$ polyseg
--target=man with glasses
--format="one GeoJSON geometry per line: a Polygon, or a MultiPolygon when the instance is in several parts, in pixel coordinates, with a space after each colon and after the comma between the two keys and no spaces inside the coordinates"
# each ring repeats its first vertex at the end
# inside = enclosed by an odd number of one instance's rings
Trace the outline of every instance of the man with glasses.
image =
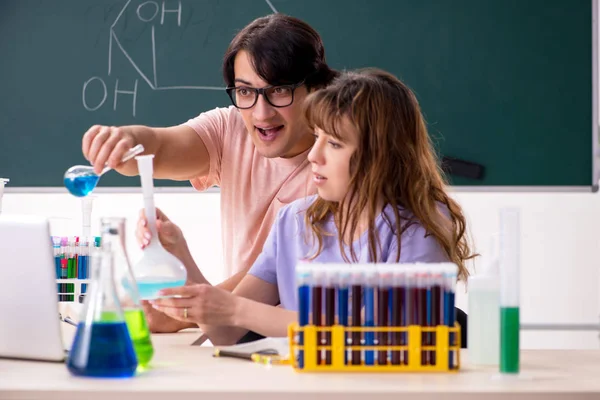
{"type": "MultiPolygon", "coordinates": [[[[222,232],[225,269],[229,278],[218,286],[232,291],[244,276],[260,253],[279,209],[296,199],[314,193],[307,155],[314,139],[302,116],[302,103],[309,92],[326,85],[338,74],[326,65],[323,43],[318,33],[302,20],[280,14],[273,14],[255,20],[238,33],[227,49],[223,63],[223,74],[233,106],[205,112],[183,124],[166,128],[156,128],[144,126],[126,126],[120,127],[94,126],[85,133],[82,142],[83,155],[93,164],[96,171],[100,172],[106,163],[120,173],[129,176],[139,174],[134,160],[118,164],[124,153],[136,144],[144,144],[146,154],[154,154],[154,177],[160,179],[189,180],[196,189],[201,191],[216,185],[220,187],[222,232]]],[[[159,236],[164,246],[186,265],[189,280],[198,283],[207,282],[192,258],[182,232],[161,211],[157,209],[159,236]]],[[[174,332],[187,326],[147,307],[146,312],[151,329],[156,332],[174,332]]],[[[143,215],[138,224],[137,236],[142,248],[150,242],[143,215]]]]}

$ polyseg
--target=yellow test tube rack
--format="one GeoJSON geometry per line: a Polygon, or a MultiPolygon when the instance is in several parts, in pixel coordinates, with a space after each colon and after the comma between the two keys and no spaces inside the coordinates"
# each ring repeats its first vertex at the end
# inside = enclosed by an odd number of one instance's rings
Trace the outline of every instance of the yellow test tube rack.
{"type": "Polygon", "coordinates": [[[330,326],[320,326],[308,325],[301,327],[295,323],[288,326],[288,336],[290,348],[290,361],[295,370],[302,372],[457,372],[460,367],[460,324],[453,327],[442,325],[434,327],[425,327],[414,325],[403,327],[350,327],[338,325],[330,326]],[[364,339],[366,332],[376,335],[380,333],[406,333],[406,345],[346,345],[346,336],[354,332],[359,332],[364,339]],[[408,359],[405,364],[392,364],[388,358],[387,364],[377,364],[377,351],[382,352],[400,351],[408,355],[408,359]],[[360,365],[353,365],[346,361],[346,353],[352,351],[373,351],[375,359],[373,365],[365,365],[364,355],[360,365]],[[424,351],[435,355],[435,365],[422,365],[422,355],[424,351]],[[422,338],[424,333],[435,334],[435,345],[426,346],[422,344],[422,338]],[[323,353],[330,352],[331,364],[325,364],[324,357],[319,364],[316,357],[319,351],[323,353]],[[330,333],[331,339],[331,345],[318,345],[318,338],[323,338],[325,333],[330,333]],[[454,345],[450,345],[450,333],[454,333],[454,345]],[[299,356],[302,351],[303,365],[299,366],[299,356]],[[303,344],[299,343],[300,333],[303,338],[303,344]]]}

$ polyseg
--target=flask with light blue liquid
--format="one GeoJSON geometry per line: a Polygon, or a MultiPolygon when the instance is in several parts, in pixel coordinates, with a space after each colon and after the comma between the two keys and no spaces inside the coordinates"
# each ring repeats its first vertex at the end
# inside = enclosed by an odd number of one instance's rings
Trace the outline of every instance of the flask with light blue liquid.
{"type": "Polygon", "coordinates": [[[143,190],[145,212],[149,229],[152,235],[150,243],[144,250],[141,258],[132,269],[139,290],[140,298],[144,300],[151,300],[159,297],[158,293],[161,289],[183,286],[187,278],[187,271],[180,260],[164,249],[158,237],[156,225],[156,211],[153,196],[153,155],[136,156],[143,190]]]}
{"type": "MultiPolygon", "coordinates": [[[[90,194],[96,187],[101,176],[105,173],[111,170],[111,168],[107,166],[102,170],[100,174],[96,174],[92,166],[80,165],[76,165],[69,168],[64,175],[64,184],[68,191],[73,195],[77,197],[84,197],[90,194]]],[[[136,145],[124,154],[121,163],[126,162],[144,151],[144,147],[141,145],[136,145]]]]}

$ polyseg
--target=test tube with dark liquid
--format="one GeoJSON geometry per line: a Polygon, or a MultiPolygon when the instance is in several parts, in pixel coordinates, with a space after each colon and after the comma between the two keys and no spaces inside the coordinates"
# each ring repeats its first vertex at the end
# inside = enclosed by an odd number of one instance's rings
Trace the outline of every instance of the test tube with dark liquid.
{"type": "MultiPolygon", "coordinates": [[[[324,311],[324,326],[331,328],[335,323],[336,308],[335,305],[336,279],[337,271],[334,265],[332,268],[327,268],[324,280],[324,300],[325,304],[324,311]]],[[[332,335],[330,330],[323,333],[324,339],[324,346],[332,346],[332,335]]],[[[331,365],[331,350],[325,349],[325,365],[331,365]]]]}
{"type": "MultiPolygon", "coordinates": [[[[348,326],[349,292],[350,273],[346,265],[338,265],[337,269],[336,282],[338,298],[337,306],[338,318],[338,324],[342,326],[348,326]]],[[[348,351],[344,351],[344,363],[348,365],[348,351]]],[[[345,344],[347,344],[349,339],[347,332],[344,338],[345,344]]]]}
{"type": "MultiPolygon", "coordinates": [[[[444,311],[443,302],[443,288],[444,284],[443,280],[443,276],[440,269],[435,266],[431,266],[431,276],[430,280],[431,284],[431,326],[436,327],[443,324],[443,309],[444,311]]],[[[429,351],[429,357],[430,365],[437,365],[436,356],[436,351],[429,351]]],[[[430,333],[430,342],[434,347],[437,343],[437,333],[430,333]]]]}
{"type": "MultiPolygon", "coordinates": [[[[386,327],[390,325],[390,313],[393,308],[392,297],[389,296],[393,289],[393,279],[392,270],[386,265],[378,266],[377,304],[377,327],[386,327]]],[[[388,352],[386,348],[389,344],[389,332],[378,332],[378,346],[381,346],[383,350],[379,350],[377,354],[377,365],[387,365],[388,361],[388,352]]]]}
{"type": "MultiPolygon", "coordinates": [[[[352,265],[350,278],[351,282],[351,327],[362,327],[362,296],[364,280],[362,269],[357,265],[352,265]]],[[[352,350],[351,355],[351,365],[362,365],[362,354],[361,350],[352,350]]],[[[360,346],[361,342],[362,336],[360,331],[351,332],[350,346],[360,346]]]]}
{"type": "MultiPolygon", "coordinates": [[[[312,291],[312,323],[317,329],[323,325],[323,288],[324,272],[323,268],[318,268],[324,265],[315,264],[312,275],[313,281],[312,291]]],[[[316,361],[317,365],[322,365],[323,354],[321,346],[325,344],[325,339],[323,333],[317,330],[317,336],[316,340],[317,346],[316,361]]]]}

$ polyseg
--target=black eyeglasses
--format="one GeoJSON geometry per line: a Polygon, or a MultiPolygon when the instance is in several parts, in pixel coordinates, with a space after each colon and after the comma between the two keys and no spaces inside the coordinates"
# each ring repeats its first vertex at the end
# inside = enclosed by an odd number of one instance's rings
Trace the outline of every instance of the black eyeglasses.
{"type": "Polygon", "coordinates": [[[254,88],[246,86],[227,87],[226,90],[234,106],[240,109],[248,109],[253,107],[256,103],[260,94],[262,94],[270,105],[277,108],[286,107],[292,104],[294,99],[294,90],[304,84],[304,80],[303,80],[297,84],[287,85],[268,86],[263,88],[254,88]]]}

